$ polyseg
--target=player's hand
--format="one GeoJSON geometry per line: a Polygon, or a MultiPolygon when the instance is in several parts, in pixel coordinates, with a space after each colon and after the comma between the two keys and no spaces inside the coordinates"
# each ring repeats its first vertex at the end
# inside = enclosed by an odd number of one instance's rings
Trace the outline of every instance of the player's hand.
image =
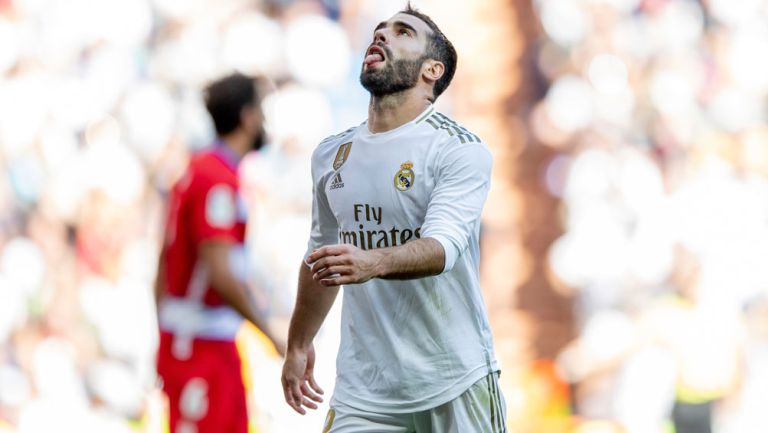
{"type": "Polygon", "coordinates": [[[314,347],[310,345],[309,350],[289,349],[286,356],[281,379],[286,402],[297,412],[302,415],[306,414],[305,408],[317,409],[317,403],[322,403],[323,399],[319,396],[325,393],[315,381],[313,372],[315,359],[314,347]]]}
{"type": "Polygon", "coordinates": [[[314,251],[307,259],[311,266],[314,279],[324,286],[336,286],[344,284],[357,284],[365,282],[377,276],[380,255],[375,251],[366,251],[352,245],[343,244],[322,247],[314,251]]]}

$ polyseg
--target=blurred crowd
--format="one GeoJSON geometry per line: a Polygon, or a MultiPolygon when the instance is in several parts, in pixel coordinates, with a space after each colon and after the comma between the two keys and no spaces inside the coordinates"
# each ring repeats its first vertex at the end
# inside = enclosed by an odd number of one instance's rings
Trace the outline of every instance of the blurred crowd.
{"type": "MultiPolygon", "coordinates": [[[[166,193],[182,172],[190,152],[208,146],[214,134],[199,92],[208,81],[233,70],[263,75],[269,146],[244,161],[241,174],[250,211],[249,245],[253,253],[253,277],[275,316],[288,317],[299,263],[306,244],[310,206],[309,155],[318,141],[365,119],[367,98],[356,77],[374,25],[404,5],[376,0],[0,0],[0,287],[0,432],[162,432],[164,408],[155,383],[154,354],[157,338],[152,290],[166,193]]],[[[534,59],[542,94],[525,115],[530,136],[556,152],[540,179],[561,202],[563,234],[552,246],[547,260],[560,289],[574,295],[579,334],[554,360],[542,360],[507,393],[511,424],[519,433],[581,432],[670,433],[673,424],[711,419],[715,433],[755,433],[768,431],[762,396],[768,395],[768,212],[768,128],[765,121],[768,77],[768,22],[768,1],[756,0],[534,0],[541,31],[534,59]]],[[[245,328],[240,346],[248,361],[255,432],[318,431],[324,412],[305,418],[289,415],[278,382],[280,364],[254,331],[245,328]]],[[[336,309],[319,337],[318,377],[328,396],[333,389],[336,309]]],[[[437,106],[448,114],[456,101],[446,97],[437,106]]]]}
{"type": "Polygon", "coordinates": [[[760,408],[768,389],[766,378],[768,255],[768,128],[765,121],[768,90],[768,60],[762,55],[768,47],[768,2],[761,0],[542,0],[534,2],[543,32],[535,62],[547,91],[531,109],[529,128],[538,140],[558,151],[541,178],[550,192],[561,199],[563,234],[550,248],[549,264],[558,283],[574,294],[578,337],[562,351],[555,364],[558,376],[570,386],[572,412],[584,421],[585,431],[644,433],[683,432],[755,433],[768,430],[768,418],[760,408]]]}
{"type": "MultiPolygon", "coordinates": [[[[152,289],[167,192],[184,169],[189,153],[211,144],[214,132],[202,101],[201,90],[210,80],[235,70],[264,77],[264,107],[270,144],[262,153],[248,157],[241,172],[251,210],[250,233],[255,281],[273,314],[286,318],[290,311],[298,264],[306,246],[311,200],[308,158],[313,146],[326,136],[365,119],[367,96],[355,79],[375,21],[391,15],[400,6],[372,2],[233,0],[111,0],[97,1],[0,0],[0,249],[0,430],[25,433],[58,431],[97,432],[162,432],[164,407],[155,383],[154,360],[157,337],[152,289]]],[[[279,381],[279,360],[250,332],[244,332],[242,350],[256,368],[248,369],[255,413],[254,427],[262,431],[305,431],[295,425],[321,426],[324,412],[306,420],[275,423],[284,414],[279,381]]],[[[325,388],[332,390],[334,345],[333,332],[328,332],[330,345],[319,362],[325,388]]]]}

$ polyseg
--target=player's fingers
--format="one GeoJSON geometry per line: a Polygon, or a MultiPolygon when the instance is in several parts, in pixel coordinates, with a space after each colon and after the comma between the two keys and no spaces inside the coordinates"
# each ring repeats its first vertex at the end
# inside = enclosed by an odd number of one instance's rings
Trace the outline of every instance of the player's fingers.
{"type": "Polygon", "coordinates": [[[292,395],[288,389],[284,389],[284,394],[286,403],[292,408],[295,410],[297,409],[297,406],[294,400],[292,395]]]}
{"type": "Polygon", "coordinates": [[[320,259],[312,265],[311,269],[314,274],[330,267],[335,266],[342,264],[342,260],[336,256],[323,257],[325,258],[320,259]]]}
{"type": "Polygon", "coordinates": [[[311,268],[311,272],[315,273],[323,269],[327,266],[326,264],[327,258],[320,258],[312,263],[311,268]]]}
{"type": "Polygon", "coordinates": [[[303,406],[304,406],[311,409],[316,409],[318,408],[317,404],[306,398],[304,398],[302,402],[303,406]]]}
{"type": "Polygon", "coordinates": [[[297,412],[303,415],[307,412],[302,408],[302,404],[305,399],[302,394],[298,384],[294,384],[296,385],[291,386],[290,392],[291,392],[294,403],[292,406],[297,412]]]}
{"type": "Polygon", "coordinates": [[[332,245],[324,247],[326,255],[337,255],[344,251],[346,246],[347,245],[341,244],[335,244],[337,245],[332,245]]]}
{"type": "Polygon", "coordinates": [[[349,267],[337,265],[338,266],[330,266],[324,269],[319,271],[313,275],[314,279],[317,280],[323,279],[335,274],[341,274],[339,275],[349,274],[351,271],[349,267]]]}
{"type": "Polygon", "coordinates": [[[350,252],[352,247],[347,244],[338,244],[334,245],[323,247],[323,256],[339,256],[344,254],[350,252]]]}
{"type": "Polygon", "coordinates": [[[302,415],[304,415],[306,414],[306,410],[300,405],[291,405],[291,408],[296,412],[302,415]]]}
{"type": "Polygon", "coordinates": [[[294,400],[290,385],[288,384],[286,379],[284,377],[282,381],[283,385],[284,396],[286,403],[293,409],[298,411],[298,406],[296,401],[294,400]]]}
{"type": "Polygon", "coordinates": [[[318,280],[318,281],[322,286],[329,287],[338,286],[342,284],[339,282],[337,282],[341,279],[338,277],[334,277],[330,278],[327,278],[318,280]]]}
{"type": "Polygon", "coordinates": [[[325,256],[325,247],[322,247],[315,250],[306,258],[306,262],[309,264],[313,264],[319,259],[325,256]]]}
{"type": "Polygon", "coordinates": [[[343,285],[348,284],[355,284],[360,282],[356,276],[350,273],[346,275],[341,275],[333,277],[318,280],[320,284],[327,287],[343,285]]]}
{"type": "Polygon", "coordinates": [[[313,374],[310,373],[308,378],[307,379],[308,383],[313,390],[319,394],[324,394],[324,392],[322,388],[317,384],[314,378],[313,374]]]}
{"type": "Polygon", "coordinates": [[[337,255],[346,250],[344,249],[344,245],[333,245],[321,247],[315,250],[308,256],[307,261],[313,263],[316,261],[325,257],[337,255]]]}
{"type": "Polygon", "coordinates": [[[281,381],[282,383],[282,387],[284,394],[284,398],[285,400],[289,405],[292,404],[292,399],[288,390],[287,384],[285,378],[283,377],[281,381]]]}
{"type": "Polygon", "coordinates": [[[301,385],[301,390],[305,397],[316,402],[321,403],[322,403],[323,399],[312,391],[307,385],[306,383],[301,385]]]}

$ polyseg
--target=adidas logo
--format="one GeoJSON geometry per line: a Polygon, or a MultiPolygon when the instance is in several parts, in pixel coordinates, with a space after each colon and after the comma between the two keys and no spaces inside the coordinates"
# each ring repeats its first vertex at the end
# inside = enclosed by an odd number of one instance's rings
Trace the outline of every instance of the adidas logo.
{"type": "Polygon", "coordinates": [[[345,187],[341,177],[340,173],[336,173],[331,183],[330,190],[332,190],[345,187]]]}

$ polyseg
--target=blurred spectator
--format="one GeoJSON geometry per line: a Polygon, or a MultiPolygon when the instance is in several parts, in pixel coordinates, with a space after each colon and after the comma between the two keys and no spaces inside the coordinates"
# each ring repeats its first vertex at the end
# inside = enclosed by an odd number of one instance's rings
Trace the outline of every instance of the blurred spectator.
{"type": "Polygon", "coordinates": [[[675,298],[651,314],[663,316],[656,325],[662,334],[658,336],[668,345],[677,363],[677,381],[675,401],[672,413],[676,433],[704,433],[712,431],[715,406],[737,390],[742,374],[744,335],[740,316],[733,306],[718,306],[701,293],[700,268],[696,258],[681,249],[672,278],[675,290],[675,298]]]}
{"type": "Polygon", "coordinates": [[[168,202],[168,214],[155,287],[160,335],[156,369],[162,380],[162,387],[169,400],[171,432],[178,433],[191,431],[210,432],[248,433],[249,421],[245,388],[241,375],[242,363],[234,340],[244,319],[258,328],[280,354],[284,355],[286,335],[274,327],[268,312],[250,283],[245,245],[247,210],[240,194],[238,171],[240,161],[247,153],[261,149],[264,141],[262,98],[254,78],[235,72],[217,80],[205,88],[205,103],[216,128],[217,138],[213,145],[193,155],[184,175],[174,186],[168,202]]]}
{"type": "MultiPolygon", "coordinates": [[[[213,131],[200,96],[201,85],[228,70],[267,74],[280,88],[273,88],[275,99],[284,101],[276,113],[267,113],[267,127],[275,138],[268,164],[246,164],[241,173],[247,188],[258,183],[261,196],[254,198],[256,228],[249,233],[258,275],[274,290],[267,295],[276,313],[286,315],[292,293],[276,293],[275,287],[292,287],[291,274],[279,266],[297,247],[291,236],[299,232],[293,222],[305,218],[301,206],[279,204],[279,200],[296,201],[302,186],[291,180],[306,167],[305,152],[339,124],[349,123],[349,112],[363,112],[365,93],[348,92],[353,57],[345,32],[336,20],[341,6],[334,1],[258,2],[253,4],[236,0],[187,2],[112,0],[93,5],[82,2],[21,1],[0,2],[0,162],[6,168],[0,182],[0,431],[160,431],[162,402],[154,391],[153,354],[157,341],[151,288],[160,235],[163,198],[182,173],[190,152],[206,145],[213,131]],[[272,235],[285,238],[284,251],[268,247],[272,235]],[[311,51],[302,43],[310,38],[317,44],[311,51]],[[272,166],[273,175],[258,170],[272,166]],[[291,187],[298,190],[284,197],[291,187]]],[[[253,423],[266,429],[280,415],[259,395],[253,423]]],[[[250,384],[252,392],[267,388],[269,364],[262,371],[248,370],[262,383],[250,384]]],[[[332,370],[332,362],[322,360],[324,371],[332,370]]],[[[280,377],[275,360],[271,378],[280,377]]]]}
{"type": "Polygon", "coordinates": [[[545,35],[537,52],[537,67],[550,86],[531,114],[531,129],[541,142],[558,150],[543,179],[552,194],[563,198],[565,234],[550,248],[550,266],[559,279],[578,292],[577,309],[583,332],[560,356],[566,377],[578,381],[575,406],[587,417],[619,421],[629,432],[663,432],[665,419],[676,424],[677,432],[744,431],[768,428],[766,417],[754,416],[745,422],[745,408],[753,404],[743,391],[749,373],[742,368],[751,343],[746,340],[742,306],[766,293],[768,283],[763,265],[767,252],[766,168],[765,100],[768,90],[763,60],[748,61],[761,51],[768,26],[768,9],[762,1],[743,2],[670,0],[585,0],[573,2],[542,0],[535,2],[545,35]],[[689,259],[682,259],[679,251],[689,251],[689,259]],[[668,280],[676,292],[669,294],[668,280]]]}

